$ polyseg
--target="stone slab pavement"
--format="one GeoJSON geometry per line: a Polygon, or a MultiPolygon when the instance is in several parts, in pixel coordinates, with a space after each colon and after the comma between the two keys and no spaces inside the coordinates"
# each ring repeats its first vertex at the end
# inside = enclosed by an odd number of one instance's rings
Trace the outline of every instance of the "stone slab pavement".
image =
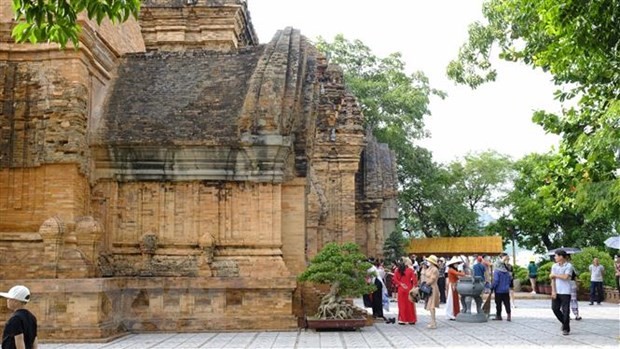
{"type": "MultiPolygon", "coordinates": [[[[288,332],[155,333],[131,334],[107,343],[41,343],[40,349],[139,349],[145,348],[172,349],[215,348],[371,348],[567,348],[620,348],[620,305],[608,303],[590,306],[587,302],[579,302],[581,321],[571,321],[571,333],[568,337],[561,334],[561,325],[550,311],[550,300],[531,299],[533,300],[517,300],[517,307],[512,310],[513,321],[491,321],[479,324],[462,323],[446,320],[444,308],[438,310],[438,328],[433,330],[425,328],[429,318],[428,312],[424,310],[422,304],[417,304],[418,324],[412,325],[385,324],[381,321],[357,331],[343,332],[318,332],[304,329],[288,332]]],[[[390,303],[391,311],[387,316],[395,316],[396,303],[390,303]]]]}

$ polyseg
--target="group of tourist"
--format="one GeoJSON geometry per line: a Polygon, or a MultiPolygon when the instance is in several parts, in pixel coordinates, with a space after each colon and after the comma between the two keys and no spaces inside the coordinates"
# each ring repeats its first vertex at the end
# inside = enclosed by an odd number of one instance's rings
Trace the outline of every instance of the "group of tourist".
{"type": "MultiPolygon", "coordinates": [[[[445,312],[447,320],[455,320],[464,304],[457,288],[458,280],[469,275],[475,280],[484,284],[484,293],[490,302],[490,293],[494,294],[496,310],[495,315],[492,319],[500,321],[504,319],[508,321],[512,320],[511,308],[515,308],[514,299],[514,282],[513,267],[507,253],[501,253],[494,263],[488,255],[475,256],[471,259],[465,256],[453,256],[449,258],[438,258],[433,255],[419,259],[414,255],[393,262],[390,269],[386,270],[382,261],[373,261],[374,265],[369,274],[376,273],[377,277],[368,281],[376,283],[377,291],[368,296],[367,306],[373,308],[373,316],[384,319],[388,323],[395,323],[397,319],[387,319],[383,314],[382,304],[387,311],[390,298],[395,298],[398,305],[398,325],[414,325],[418,321],[416,306],[419,300],[423,300],[425,309],[430,311],[431,319],[427,327],[433,328],[437,326],[435,313],[440,304],[445,304],[445,312]]],[[[570,261],[570,256],[563,250],[558,250],[555,255],[555,261],[550,276],[552,280],[552,309],[556,317],[562,322],[564,335],[570,332],[569,322],[570,318],[569,310],[573,312],[576,320],[580,320],[577,298],[576,272],[570,261]]],[[[589,268],[591,275],[590,304],[601,303],[603,296],[602,286],[605,270],[596,257],[589,268]]],[[[532,288],[532,293],[536,294],[536,282],[538,271],[535,260],[531,259],[527,269],[532,288]]],[[[616,280],[620,292],[620,255],[616,259],[616,280]]],[[[480,296],[475,302],[483,302],[480,296]]]]}
{"type": "Polygon", "coordinates": [[[368,282],[375,283],[375,291],[370,294],[364,296],[364,302],[366,307],[372,308],[373,318],[382,319],[388,323],[395,323],[397,319],[389,319],[384,316],[383,311],[386,307],[379,309],[378,304],[386,304],[386,298],[389,307],[389,298],[394,295],[397,299],[398,309],[398,325],[415,325],[417,321],[417,311],[415,305],[419,299],[425,301],[425,309],[430,312],[431,320],[427,327],[433,329],[437,327],[435,313],[440,303],[440,293],[438,285],[439,275],[439,262],[436,256],[432,255],[422,260],[418,265],[416,258],[403,257],[398,261],[394,262],[390,271],[386,272],[382,262],[371,260],[375,265],[368,270],[369,275],[368,282]],[[384,278],[378,284],[376,279],[384,278]]]}
{"type": "MultiPolygon", "coordinates": [[[[382,311],[389,308],[390,297],[395,293],[398,304],[398,325],[415,325],[417,321],[416,303],[420,300],[424,301],[424,308],[430,312],[430,321],[427,327],[434,330],[437,326],[436,319],[436,310],[440,304],[446,304],[446,317],[453,321],[460,312],[460,300],[457,288],[459,278],[469,275],[485,282],[485,293],[495,292],[496,312],[494,320],[502,320],[502,304],[506,310],[506,321],[511,321],[510,295],[513,285],[512,266],[506,253],[502,253],[493,265],[488,256],[475,256],[473,267],[469,266],[469,259],[464,256],[454,256],[448,260],[431,255],[424,258],[418,263],[416,256],[404,257],[394,262],[392,268],[386,272],[382,261],[369,260],[374,264],[368,271],[368,282],[375,286],[375,290],[370,294],[364,296],[365,306],[370,307],[374,317],[383,319],[388,323],[395,323],[395,319],[387,319],[382,311]]],[[[557,319],[562,323],[562,332],[565,336],[570,333],[570,310],[574,313],[576,320],[580,320],[577,298],[576,271],[570,261],[570,256],[565,250],[559,249],[555,253],[550,275],[552,290],[552,310],[557,319]]],[[[14,312],[5,324],[2,337],[2,348],[37,348],[37,321],[35,316],[24,307],[30,300],[30,290],[24,286],[16,285],[7,292],[0,292],[0,297],[7,298],[7,307],[14,312]]],[[[591,275],[590,298],[590,305],[596,303],[600,305],[603,299],[603,284],[605,269],[595,257],[589,269],[591,275]]],[[[529,261],[528,272],[534,294],[538,272],[533,260],[529,261]]],[[[620,254],[615,258],[615,273],[616,285],[620,293],[620,254]]]]}
{"type": "MultiPolygon", "coordinates": [[[[369,283],[377,282],[375,292],[364,296],[364,302],[366,307],[372,308],[374,317],[390,323],[395,323],[397,319],[387,319],[383,314],[383,309],[379,309],[380,304],[385,304],[387,299],[395,296],[398,306],[398,325],[414,325],[417,321],[417,311],[415,306],[419,299],[424,301],[424,308],[430,312],[431,318],[428,328],[436,328],[436,310],[440,304],[446,304],[446,317],[450,320],[455,320],[457,315],[461,312],[461,300],[457,290],[457,285],[459,278],[469,275],[480,278],[485,283],[485,293],[490,293],[492,288],[497,292],[502,292],[504,284],[491,285],[491,262],[489,256],[475,256],[472,269],[468,258],[464,256],[453,256],[447,260],[433,255],[419,259],[414,255],[393,262],[390,270],[386,271],[382,261],[371,260],[375,265],[369,270],[369,283]],[[376,273],[377,277],[370,276],[376,273]],[[377,283],[378,278],[383,279],[377,283]]],[[[502,268],[498,273],[513,269],[507,262],[508,256],[504,253],[501,260],[502,268]]],[[[507,285],[511,285],[512,275],[508,274],[509,281],[507,285]]],[[[510,320],[510,311],[507,305],[508,320],[510,320]]],[[[501,312],[498,311],[498,319],[501,319],[501,312]]]]}

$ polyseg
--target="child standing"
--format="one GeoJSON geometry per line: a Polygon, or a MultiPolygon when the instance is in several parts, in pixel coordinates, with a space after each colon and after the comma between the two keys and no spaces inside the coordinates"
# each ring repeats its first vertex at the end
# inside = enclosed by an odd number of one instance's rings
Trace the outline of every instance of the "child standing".
{"type": "Polygon", "coordinates": [[[30,293],[29,289],[21,285],[13,286],[8,292],[0,292],[1,297],[7,298],[7,305],[8,309],[14,311],[5,325],[2,337],[2,349],[13,349],[17,348],[38,349],[37,332],[37,321],[35,316],[24,307],[30,300],[30,293]]]}
{"type": "Polygon", "coordinates": [[[577,276],[576,272],[573,270],[570,281],[571,291],[571,295],[570,306],[572,311],[575,316],[575,320],[580,320],[582,319],[580,315],[579,314],[578,304],[577,293],[577,285],[575,280],[577,276]]]}

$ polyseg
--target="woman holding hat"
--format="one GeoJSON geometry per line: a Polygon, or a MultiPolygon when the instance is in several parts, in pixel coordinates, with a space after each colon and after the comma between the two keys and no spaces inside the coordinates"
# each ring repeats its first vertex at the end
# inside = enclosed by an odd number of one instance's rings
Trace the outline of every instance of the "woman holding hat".
{"type": "Polygon", "coordinates": [[[448,271],[448,293],[446,307],[446,315],[449,320],[455,320],[457,315],[460,311],[460,298],[458,292],[456,288],[457,283],[460,276],[465,276],[465,272],[459,272],[457,269],[458,264],[463,263],[463,259],[453,256],[446,264],[448,271]]]}
{"type": "Polygon", "coordinates": [[[418,286],[418,280],[415,271],[414,272],[412,261],[407,257],[403,257],[401,262],[398,268],[395,272],[394,277],[395,282],[398,287],[398,295],[397,299],[398,305],[398,324],[403,325],[407,324],[414,325],[417,321],[417,316],[415,306],[415,304],[410,301],[408,296],[411,289],[418,286]]]}
{"type": "Polygon", "coordinates": [[[439,274],[437,257],[434,255],[432,255],[427,258],[428,266],[424,271],[424,280],[432,289],[431,295],[426,299],[425,309],[429,311],[431,316],[431,321],[428,326],[429,329],[434,329],[437,327],[436,322],[435,309],[439,307],[440,302],[438,282],[439,274]]]}

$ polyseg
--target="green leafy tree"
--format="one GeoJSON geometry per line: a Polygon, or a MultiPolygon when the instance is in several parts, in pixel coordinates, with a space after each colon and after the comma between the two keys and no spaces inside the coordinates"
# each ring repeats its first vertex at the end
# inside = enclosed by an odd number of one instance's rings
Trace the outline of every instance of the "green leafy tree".
{"type": "Polygon", "coordinates": [[[434,205],[432,212],[432,220],[438,236],[447,237],[456,237],[480,235],[479,223],[478,221],[479,215],[465,206],[459,192],[453,187],[447,187],[441,200],[434,205]]]}
{"type": "Polygon", "coordinates": [[[430,114],[428,107],[430,96],[435,95],[443,98],[446,94],[430,87],[428,80],[421,72],[407,74],[400,53],[395,53],[383,58],[375,56],[370,49],[359,40],[350,41],[338,34],[331,43],[319,38],[316,46],[328,57],[330,62],[339,64],[343,69],[347,86],[357,98],[362,108],[367,128],[371,129],[379,141],[386,143],[396,152],[400,190],[399,201],[403,230],[411,236],[461,236],[481,234],[478,224],[478,211],[494,204],[495,197],[501,185],[506,182],[510,161],[507,157],[495,152],[486,152],[478,154],[469,154],[462,163],[455,163],[447,168],[433,162],[431,151],[414,145],[415,140],[426,135],[423,121],[425,116],[430,114]]]}
{"type": "Polygon", "coordinates": [[[394,53],[384,57],[377,57],[369,47],[359,40],[350,41],[338,34],[331,42],[319,37],[316,45],[331,63],[336,63],[343,68],[347,88],[356,96],[364,114],[365,125],[377,138],[380,142],[387,143],[397,156],[398,176],[401,194],[399,198],[401,210],[401,220],[410,236],[414,232],[422,230],[424,234],[432,235],[428,200],[439,187],[431,187],[432,181],[426,180],[432,177],[436,167],[427,167],[432,161],[432,155],[428,150],[413,145],[413,141],[426,135],[424,128],[424,116],[431,114],[428,107],[431,94],[443,98],[446,94],[430,87],[428,79],[422,72],[407,73],[400,53],[394,53]]]}
{"type": "Polygon", "coordinates": [[[402,231],[396,229],[391,232],[386,240],[385,240],[383,249],[384,255],[384,259],[387,261],[394,261],[405,255],[405,245],[408,241],[403,235],[402,231]]]}
{"type": "Polygon", "coordinates": [[[487,209],[497,208],[499,199],[505,195],[506,186],[511,178],[512,170],[511,160],[506,156],[493,151],[487,151],[479,153],[471,153],[465,156],[463,160],[453,162],[446,167],[443,177],[443,186],[440,190],[442,197],[433,208],[433,222],[440,236],[450,236],[454,237],[484,235],[489,231],[480,228],[481,223],[479,219],[480,213],[487,209]]]}
{"type": "Polygon", "coordinates": [[[553,163],[563,161],[559,154],[552,153],[542,155],[536,154],[531,154],[516,162],[515,167],[517,174],[513,184],[513,188],[501,202],[501,206],[507,214],[489,226],[488,229],[504,236],[506,240],[510,240],[513,230],[520,246],[532,249],[543,253],[551,249],[563,246],[601,246],[612,230],[613,221],[605,217],[588,218],[589,207],[584,206],[580,207],[573,205],[563,195],[563,191],[557,190],[558,186],[562,186],[563,177],[552,171],[553,163]]]}
{"type": "Polygon", "coordinates": [[[618,213],[620,205],[618,198],[620,191],[618,175],[620,152],[620,60],[618,40],[620,29],[618,25],[620,6],[616,0],[585,0],[581,1],[563,0],[489,0],[484,3],[483,10],[487,23],[476,22],[469,27],[469,39],[459,51],[458,58],[448,65],[448,75],[456,81],[475,88],[485,82],[494,80],[497,74],[491,63],[492,53],[497,52],[500,59],[524,63],[550,73],[558,89],[554,97],[560,102],[571,101],[572,107],[565,107],[560,115],[538,110],[532,120],[543,126],[545,130],[562,136],[562,141],[558,149],[559,157],[548,164],[553,177],[562,179],[545,184],[562,195],[555,196],[562,199],[554,205],[557,210],[564,208],[566,203],[573,205],[586,203],[593,209],[585,215],[589,218],[603,215],[609,217],[609,212],[618,213]]]}
{"type": "Polygon", "coordinates": [[[95,19],[99,25],[106,17],[115,23],[124,22],[132,16],[137,18],[140,8],[141,0],[39,0],[35,1],[27,0],[11,0],[16,19],[19,23],[13,28],[12,35],[16,42],[29,42],[33,43],[46,42],[54,42],[60,44],[63,48],[70,41],[77,47],[81,27],[78,21],[78,15],[84,11],[89,19],[95,19]]]}
{"type": "Polygon", "coordinates": [[[342,244],[330,243],[325,245],[317,255],[311,260],[310,264],[306,269],[299,277],[299,281],[307,281],[324,284],[338,285],[337,294],[344,296],[359,296],[368,292],[366,280],[367,271],[372,265],[367,261],[367,257],[361,253],[359,246],[353,243],[346,243],[342,244]]]}
{"type": "Polygon", "coordinates": [[[401,155],[399,178],[401,189],[399,199],[403,220],[402,224],[404,231],[408,232],[410,236],[434,237],[439,236],[462,236],[471,234],[477,231],[478,213],[469,210],[465,202],[465,195],[458,182],[462,179],[462,173],[456,174],[451,171],[451,167],[443,166],[432,161],[432,155],[427,149],[414,147],[407,153],[401,155]]]}
{"type": "Polygon", "coordinates": [[[450,170],[457,178],[456,187],[462,193],[464,202],[471,212],[476,212],[495,206],[506,190],[505,186],[510,182],[512,173],[512,162],[508,156],[499,153],[495,151],[487,151],[479,153],[471,153],[466,155],[463,162],[453,162],[450,166],[450,170]]]}
{"type": "Polygon", "coordinates": [[[486,232],[480,228],[479,215],[485,209],[497,207],[499,198],[503,196],[512,174],[512,163],[508,157],[493,151],[469,154],[460,161],[456,161],[445,167],[433,162],[430,152],[424,149],[417,149],[409,156],[402,156],[400,165],[403,171],[399,173],[401,186],[400,203],[405,216],[406,230],[410,232],[420,232],[427,237],[441,236],[452,237],[482,235],[486,232]]]}
{"type": "Polygon", "coordinates": [[[327,56],[330,62],[338,64],[344,71],[347,88],[353,92],[361,105],[367,129],[371,129],[380,142],[388,143],[392,149],[397,151],[402,148],[410,146],[412,140],[425,136],[423,117],[430,114],[429,101],[431,94],[444,98],[445,94],[441,91],[431,88],[427,77],[420,71],[409,74],[405,71],[405,64],[400,53],[393,53],[385,57],[377,57],[369,47],[359,40],[348,41],[343,35],[339,34],[331,42],[319,37],[315,46],[327,56]]]}
{"type": "Polygon", "coordinates": [[[343,301],[343,297],[358,297],[374,290],[374,285],[367,284],[366,279],[368,269],[372,266],[365,255],[361,253],[359,246],[353,243],[338,244],[334,243],[328,243],[321,250],[311,261],[309,265],[303,273],[299,275],[298,280],[331,285],[331,291],[323,298],[317,314],[318,318],[350,318],[353,314],[353,310],[349,304],[343,301]]]}
{"type": "Polygon", "coordinates": [[[417,147],[410,147],[401,153],[398,173],[400,186],[399,204],[402,220],[401,225],[411,238],[419,233],[426,237],[432,237],[437,235],[434,220],[434,207],[443,199],[446,176],[446,172],[441,166],[432,160],[432,153],[425,148],[417,147]]]}

